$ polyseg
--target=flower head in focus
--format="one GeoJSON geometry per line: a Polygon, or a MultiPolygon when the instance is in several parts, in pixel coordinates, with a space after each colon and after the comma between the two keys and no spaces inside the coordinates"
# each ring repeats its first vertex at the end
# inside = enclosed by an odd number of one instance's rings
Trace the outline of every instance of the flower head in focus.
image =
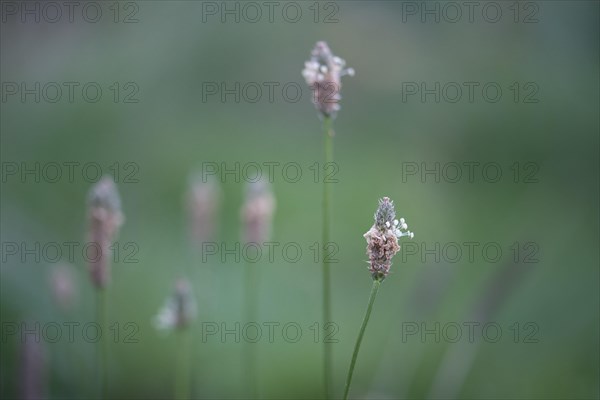
{"type": "Polygon", "coordinates": [[[334,55],[329,48],[326,42],[318,41],[311,53],[311,58],[305,64],[302,74],[306,82],[313,91],[313,102],[318,111],[324,116],[334,118],[337,112],[340,108],[339,103],[341,97],[340,93],[341,89],[341,77],[345,75],[354,76],[355,72],[354,69],[345,67],[346,64],[344,60],[334,55]]]}
{"type": "Polygon", "coordinates": [[[388,276],[391,265],[393,256],[400,250],[398,239],[404,236],[408,236],[412,239],[415,235],[408,230],[408,226],[404,218],[396,219],[396,215],[393,203],[387,196],[379,200],[379,206],[374,216],[375,221],[372,227],[364,235],[367,242],[367,251],[370,265],[369,269],[374,280],[382,281],[388,276]]]}

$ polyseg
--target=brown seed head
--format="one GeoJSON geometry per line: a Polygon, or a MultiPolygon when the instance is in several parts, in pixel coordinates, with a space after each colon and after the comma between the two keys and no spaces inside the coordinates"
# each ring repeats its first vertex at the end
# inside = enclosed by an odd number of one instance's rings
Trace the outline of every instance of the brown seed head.
{"type": "Polygon", "coordinates": [[[372,227],[364,235],[367,242],[367,254],[369,257],[369,270],[374,280],[382,281],[388,276],[392,262],[393,256],[401,249],[397,239],[403,236],[415,237],[413,233],[407,230],[408,227],[403,217],[399,221],[395,219],[395,211],[393,203],[387,196],[379,200],[379,206],[374,216],[375,221],[372,227]]]}

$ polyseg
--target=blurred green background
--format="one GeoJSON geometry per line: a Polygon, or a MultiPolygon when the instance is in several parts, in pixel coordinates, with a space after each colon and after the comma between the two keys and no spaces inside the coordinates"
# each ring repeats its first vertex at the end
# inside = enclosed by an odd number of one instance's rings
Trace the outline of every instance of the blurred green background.
{"type": "MultiPolygon", "coordinates": [[[[117,161],[125,221],[118,240],[138,244],[137,263],[115,262],[109,296],[111,322],[138,324],[137,343],[110,343],[109,396],[116,398],[171,398],[179,337],[156,331],[151,321],[181,274],[191,278],[198,303],[198,318],[193,328],[193,396],[199,398],[247,398],[240,358],[245,343],[211,337],[202,343],[202,322],[244,323],[242,290],[245,264],[212,256],[204,264],[189,238],[184,196],[190,175],[205,163],[296,162],[304,174],[298,183],[286,182],[277,168],[272,185],[277,201],[272,240],[298,243],[304,252],[299,262],[290,263],[275,252],[275,262],[261,262],[259,322],[297,323],[304,329],[298,343],[288,343],[277,329],[274,342],[259,341],[258,387],[262,398],[321,398],[321,343],[315,343],[311,326],[321,320],[321,269],[308,247],[320,240],[322,184],[315,183],[310,166],[323,160],[321,127],[300,72],[316,40],[323,40],[358,73],[344,79],[342,107],[335,122],[335,160],[339,168],[334,185],[333,241],[340,247],[332,268],[334,339],[334,397],[342,396],[345,376],[370,289],[363,234],[370,228],[378,197],[390,196],[416,236],[402,244],[418,254],[398,253],[389,278],[382,284],[358,360],[350,396],[358,398],[599,398],[599,175],[599,3],[591,1],[496,2],[503,14],[495,24],[482,17],[483,1],[469,22],[464,2],[457,2],[464,14],[455,24],[445,2],[412,3],[419,9],[440,6],[440,23],[411,14],[406,2],[343,1],[332,3],[295,2],[304,14],[296,24],[284,20],[281,11],[288,2],[280,2],[270,23],[265,6],[257,23],[205,14],[207,2],[138,1],[129,3],[97,2],[103,13],[98,23],[86,22],[77,8],[71,23],[64,14],[58,23],[20,19],[5,3],[23,7],[21,2],[3,2],[1,32],[1,155],[3,174],[1,197],[1,317],[4,333],[8,323],[94,322],[94,295],[85,260],[77,252],[73,264],[78,296],[71,310],[61,310],[53,300],[49,278],[57,263],[9,255],[5,244],[86,241],[86,194],[92,185],[76,167],[72,183],[64,176],[57,182],[5,174],[10,166],[73,162],[98,163],[106,174],[117,161]],[[494,183],[483,178],[479,168],[469,183],[465,169],[459,182],[418,175],[403,176],[409,163],[432,165],[469,162],[500,164],[503,178],[494,183]],[[205,83],[278,82],[273,103],[264,96],[256,103],[215,95],[202,100],[205,83]],[[80,82],[73,101],[35,102],[33,96],[7,95],[8,83],[80,82]],[[402,100],[406,83],[480,82],[471,103],[464,94],[457,103],[418,94],[402,100]],[[464,328],[458,343],[433,336],[406,335],[408,325],[435,329],[454,322],[464,328]],[[423,249],[477,241],[472,263],[465,253],[454,263],[454,254],[423,255],[423,249]],[[80,88],[87,82],[96,82],[104,89],[100,102],[84,102],[80,88]],[[513,164],[537,166],[535,184],[514,178],[513,164]],[[496,81],[504,92],[495,104],[481,97],[482,85],[496,81]],[[501,326],[502,336],[495,344],[483,337],[480,327],[490,321],[501,326]],[[280,88],[291,81],[304,89],[299,102],[286,101],[280,88]],[[497,243],[503,251],[498,262],[488,262],[480,252],[485,243],[497,243]],[[138,86],[137,103],[123,103],[128,81],[138,86]],[[124,183],[127,162],[136,163],[138,183],[124,183]],[[471,344],[464,322],[480,322],[471,344]],[[509,86],[516,81],[521,91],[517,103],[509,86]],[[119,82],[119,102],[113,101],[112,83],[119,82]],[[523,340],[534,326],[536,344],[523,340]],[[536,103],[523,102],[534,86],[536,103]],[[331,12],[338,22],[322,23],[331,12]],[[523,262],[534,248],[534,263],[523,262]],[[122,23],[128,14],[138,22],[122,23]],[[515,322],[520,334],[515,344],[515,322]]],[[[58,344],[42,340],[47,366],[47,393],[50,398],[88,397],[94,378],[94,344],[85,342],[77,329],[74,343],[67,343],[66,330],[58,344]]],[[[229,177],[221,181],[222,198],[214,240],[231,246],[239,240],[244,184],[229,177]]],[[[3,398],[19,397],[20,335],[2,336],[0,364],[0,392],[3,398]]],[[[216,3],[216,7],[235,7],[236,2],[216,3]]]]}

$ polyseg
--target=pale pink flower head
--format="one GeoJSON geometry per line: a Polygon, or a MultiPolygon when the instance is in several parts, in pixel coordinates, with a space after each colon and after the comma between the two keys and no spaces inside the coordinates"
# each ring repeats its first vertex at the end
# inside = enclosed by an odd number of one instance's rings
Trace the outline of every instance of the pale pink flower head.
{"type": "Polygon", "coordinates": [[[191,181],[186,200],[190,222],[190,233],[194,244],[199,245],[210,240],[214,237],[216,228],[216,222],[215,222],[219,207],[219,202],[221,195],[220,188],[214,179],[203,181],[198,177],[194,177],[191,181]]]}
{"type": "Polygon", "coordinates": [[[73,273],[73,267],[68,264],[58,264],[53,267],[50,276],[50,285],[54,299],[58,306],[64,311],[68,311],[72,309],[78,297],[77,286],[73,273]]]}
{"type": "Polygon", "coordinates": [[[111,177],[104,177],[90,189],[88,197],[89,239],[96,249],[97,254],[89,256],[90,260],[89,266],[92,281],[98,290],[106,287],[110,281],[110,273],[112,253],[111,249],[113,241],[116,237],[124,219],[121,209],[121,200],[116,186],[111,177]]]}
{"type": "Polygon", "coordinates": [[[261,243],[269,240],[272,226],[272,221],[276,206],[276,202],[269,183],[263,180],[247,184],[246,197],[245,202],[241,210],[241,216],[243,227],[243,240],[247,243],[261,243]]]}
{"type": "Polygon", "coordinates": [[[337,112],[340,108],[339,102],[341,99],[341,77],[345,75],[354,76],[355,72],[353,68],[345,68],[346,62],[332,53],[326,42],[318,41],[312,51],[310,60],[306,61],[302,74],[306,82],[313,91],[313,103],[322,116],[334,118],[337,112]]]}

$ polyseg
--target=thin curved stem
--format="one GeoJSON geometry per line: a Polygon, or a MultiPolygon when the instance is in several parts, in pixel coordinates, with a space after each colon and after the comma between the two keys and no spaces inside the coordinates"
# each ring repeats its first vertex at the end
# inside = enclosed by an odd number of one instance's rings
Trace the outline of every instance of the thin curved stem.
{"type": "Polygon", "coordinates": [[[360,347],[365,330],[370,317],[371,311],[381,282],[377,280],[374,280],[366,312],[355,345],[351,361],[347,377],[345,389],[343,399],[346,400],[348,397],[351,382],[355,365],[360,347]]]}
{"type": "MultiPolygon", "coordinates": [[[[323,330],[331,321],[331,306],[330,283],[330,267],[327,257],[323,254],[322,266],[323,278],[323,330]]],[[[324,180],[323,197],[323,215],[322,238],[321,248],[325,249],[330,239],[331,215],[331,188],[329,183],[324,180]]],[[[323,121],[324,143],[325,161],[324,168],[333,161],[333,121],[331,117],[324,117],[323,121]]],[[[332,358],[330,344],[324,341],[323,365],[324,379],[324,387],[325,399],[329,398],[332,366],[332,358]]]]}

